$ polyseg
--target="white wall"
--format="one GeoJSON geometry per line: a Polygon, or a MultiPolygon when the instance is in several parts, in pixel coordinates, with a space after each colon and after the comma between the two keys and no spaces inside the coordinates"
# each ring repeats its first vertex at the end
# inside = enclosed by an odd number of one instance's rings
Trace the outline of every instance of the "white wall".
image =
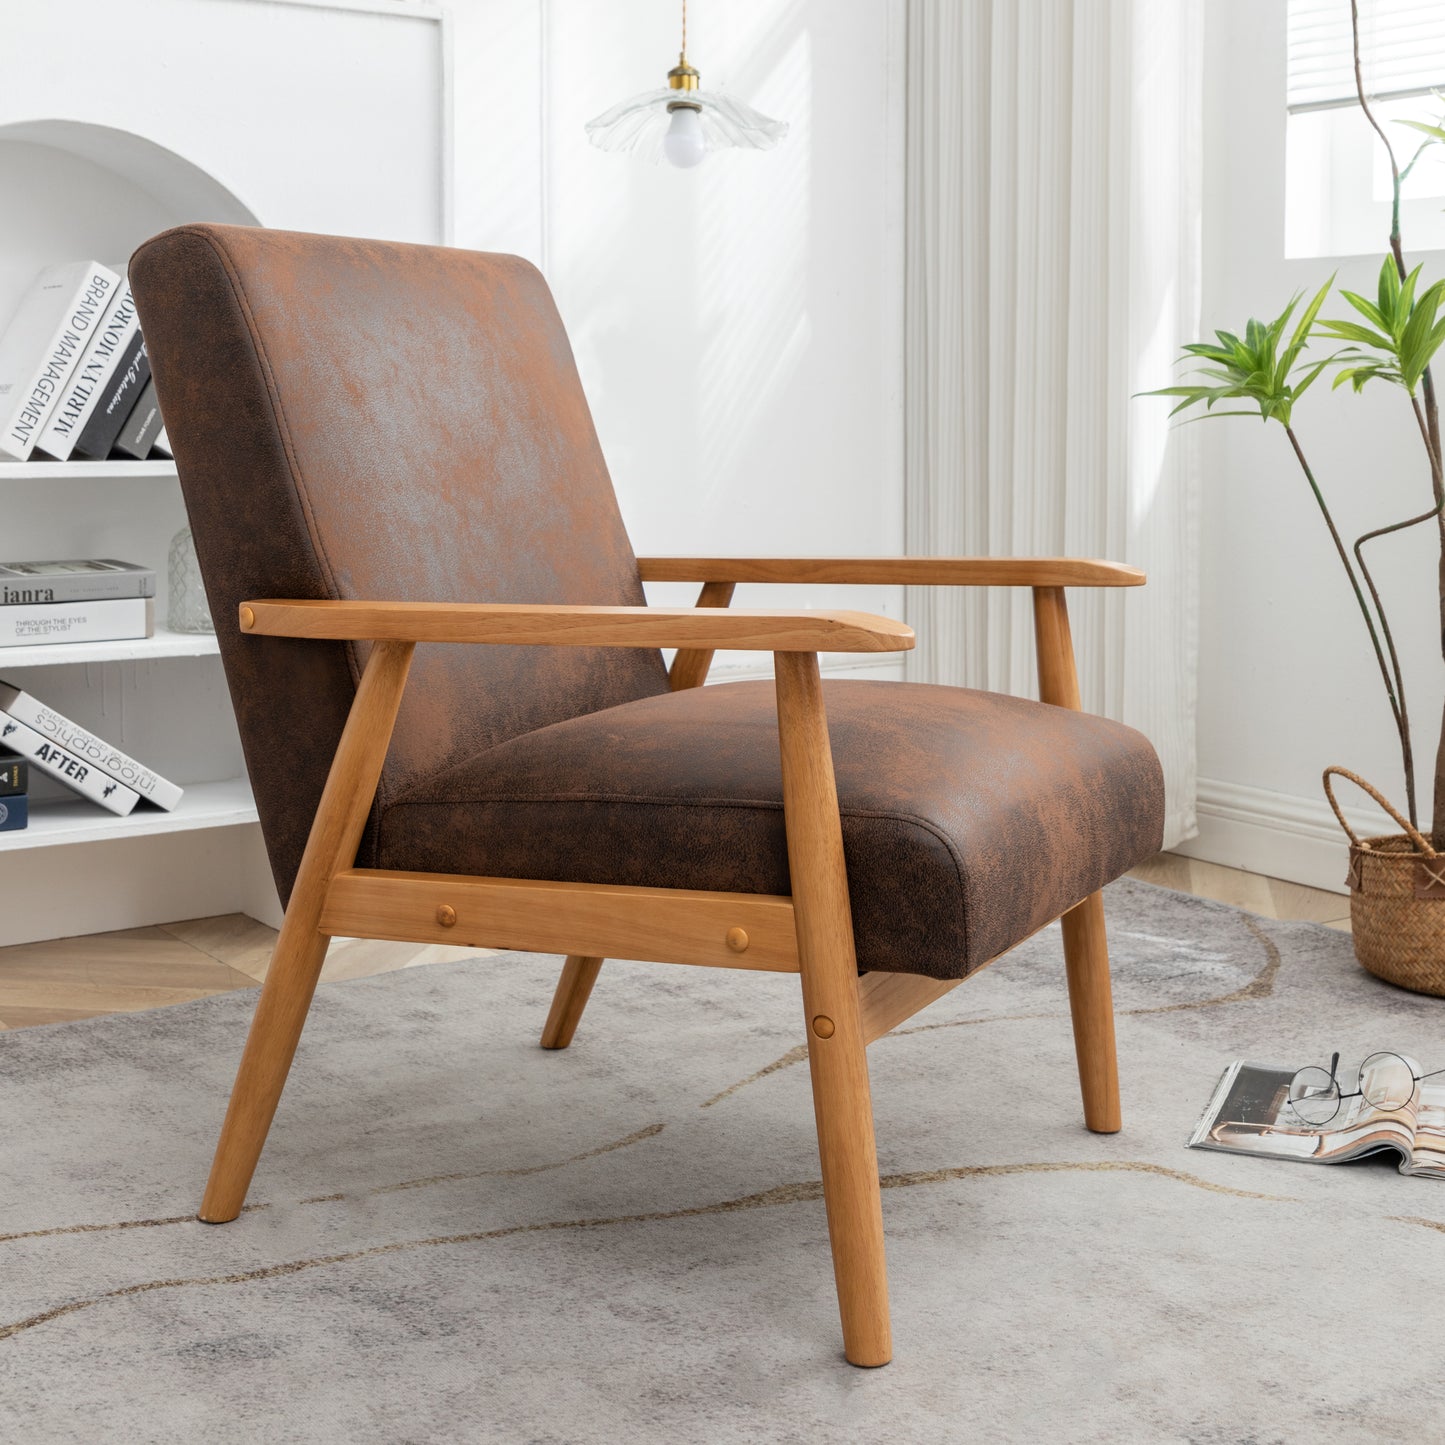
{"type": "MultiPolygon", "coordinates": [[[[719,153],[691,172],[598,151],[584,137],[584,121],[634,92],[660,86],[677,55],[679,7],[674,0],[455,0],[456,243],[463,246],[519,251],[543,267],[566,321],[626,519],[639,553],[695,555],[901,553],[903,538],[901,399],[903,18],[902,0],[706,0],[692,5],[688,51],[705,88],[724,88],[792,126],[788,138],[772,153],[719,153]]],[[[899,590],[752,589],[740,592],[738,605],[847,605],[899,615],[899,590]]],[[[691,601],[695,588],[658,588],[653,599],[691,601]]],[[[887,659],[869,675],[902,675],[887,659]]]]}
{"type": "MultiPolygon", "coordinates": [[[[1343,842],[1321,799],[1320,772],[1329,763],[1347,764],[1403,803],[1404,790],[1393,726],[1368,641],[1329,538],[1281,428],[1242,418],[1201,422],[1205,455],[1199,741],[1201,835],[1186,852],[1321,886],[1340,887],[1346,866],[1343,842]]],[[[1206,327],[1242,330],[1248,316],[1273,317],[1296,290],[1314,291],[1337,265],[1339,285],[1372,295],[1386,236],[1373,256],[1293,261],[1284,260],[1284,5],[1247,0],[1215,0],[1207,9],[1203,313],[1206,327]]],[[[1404,396],[1394,388],[1356,397],[1319,385],[1296,412],[1296,429],[1347,537],[1427,509],[1431,494],[1424,453],[1404,396]]],[[[1377,544],[1373,555],[1404,658],[1413,713],[1422,817],[1427,818],[1444,680],[1437,627],[1436,572],[1438,545],[1426,528],[1377,544]]],[[[1445,255],[1424,253],[1428,274],[1441,275],[1445,255]]],[[[1350,315],[1345,302],[1333,302],[1325,314],[1350,315]]]]}

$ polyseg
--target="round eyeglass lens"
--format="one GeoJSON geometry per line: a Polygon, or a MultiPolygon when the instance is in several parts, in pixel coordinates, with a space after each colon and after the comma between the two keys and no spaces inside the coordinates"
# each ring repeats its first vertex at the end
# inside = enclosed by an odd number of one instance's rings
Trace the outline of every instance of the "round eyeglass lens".
{"type": "Polygon", "coordinates": [[[1288,1101],[1295,1114],[1307,1124],[1318,1126],[1329,1123],[1339,1110],[1340,1093],[1337,1083],[1325,1069],[1317,1067],[1307,1067],[1296,1073],[1291,1082],[1288,1095],[1288,1101]]]}
{"type": "Polygon", "coordinates": [[[1408,1106],[1415,1093],[1415,1078],[1410,1064],[1399,1055],[1391,1052],[1377,1052],[1367,1057],[1361,1065],[1360,1078],[1360,1089],[1367,1102],[1378,1110],[1399,1110],[1408,1106]]]}

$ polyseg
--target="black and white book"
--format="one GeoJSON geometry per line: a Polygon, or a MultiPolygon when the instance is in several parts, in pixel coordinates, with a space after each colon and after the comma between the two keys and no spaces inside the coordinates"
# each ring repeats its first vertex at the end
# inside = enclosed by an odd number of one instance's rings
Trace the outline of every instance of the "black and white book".
{"type": "Polygon", "coordinates": [[[173,457],[173,453],[166,428],[163,424],[152,447],[157,454],[169,459],[173,457]]]}
{"type": "Polygon", "coordinates": [[[47,739],[13,717],[0,712],[0,747],[20,754],[71,790],[120,816],[129,815],[139,800],[139,795],[105,771],[77,757],[58,744],[47,739]]]}
{"type": "Polygon", "coordinates": [[[70,459],[76,443],[106,390],[106,385],[137,334],[139,327],[138,314],[128,281],[122,279],[105,314],[94,331],[67,388],[52,410],[37,441],[37,449],[61,461],[70,459]]]}
{"type": "Polygon", "coordinates": [[[28,793],[29,778],[27,761],[17,755],[0,752],[0,798],[28,793]]]}
{"type": "Polygon", "coordinates": [[[0,711],[23,724],[44,739],[53,742],[163,809],[172,810],[182,801],[183,789],[30,695],[9,684],[0,681],[0,711]]]}
{"type": "Polygon", "coordinates": [[[150,455],[163,426],[161,415],[156,397],[156,389],[153,377],[147,383],[116,440],[113,450],[137,460],[144,460],[150,455]]]}
{"type": "Polygon", "coordinates": [[[102,460],[108,457],[120,432],[150,378],[150,363],[143,335],[138,330],[109,379],[103,385],[101,397],[75,444],[73,455],[102,460]]]}
{"type": "Polygon", "coordinates": [[[0,832],[18,831],[23,830],[28,826],[28,796],[24,794],[0,797],[0,832]]]}
{"type": "Polygon", "coordinates": [[[117,273],[97,261],[80,261],[46,268],[36,278],[0,340],[0,454],[18,461],[29,460],[47,421],[121,281],[117,273]]]}
{"type": "Polygon", "coordinates": [[[85,602],[112,599],[155,597],[156,593],[156,573],[150,568],[114,559],[72,559],[0,562],[0,605],[85,602]]]}
{"type": "Polygon", "coordinates": [[[82,602],[18,604],[0,607],[0,647],[36,646],[51,643],[79,643],[147,638],[154,635],[154,598],[130,598],[82,602]]]}

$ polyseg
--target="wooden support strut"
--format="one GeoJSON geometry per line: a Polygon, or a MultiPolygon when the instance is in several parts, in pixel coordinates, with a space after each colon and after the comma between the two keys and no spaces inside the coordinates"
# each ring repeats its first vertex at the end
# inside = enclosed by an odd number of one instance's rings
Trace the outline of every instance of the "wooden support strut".
{"type": "Polygon", "coordinates": [[[413,654],[414,643],[392,641],[373,645],[322,794],[245,1047],[198,1218],[207,1223],[224,1223],[239,1215],[289,1071],[330,940],[318,925],[332,873],[353,863],[377,785],[413,654]]]}

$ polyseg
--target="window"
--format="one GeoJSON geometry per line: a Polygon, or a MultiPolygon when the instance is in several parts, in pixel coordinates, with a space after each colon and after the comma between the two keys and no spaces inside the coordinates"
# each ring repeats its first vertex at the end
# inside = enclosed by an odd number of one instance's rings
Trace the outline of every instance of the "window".
{"type": "MultiPolygon", "coordinates": [[[[1356,93],[1349,0],[1288,0],[1286,200],[1285,252],[1290,258],[1382,253],[1390,231],[1391,177],[1385,150],[1360,109],[1356,93]]],[[[1412,119],[1440,125],[1445,114],[1445,4],[1440,0],[1360,0],[1362,70],[1367,94],[1403,168],[1426,138],[1399,122],[1412,119]]],[[[1445,144],[1428,148],[1408,174],[1402,193],[1401,226],[1409,250],[1445,249],[1445,144]]]]}

